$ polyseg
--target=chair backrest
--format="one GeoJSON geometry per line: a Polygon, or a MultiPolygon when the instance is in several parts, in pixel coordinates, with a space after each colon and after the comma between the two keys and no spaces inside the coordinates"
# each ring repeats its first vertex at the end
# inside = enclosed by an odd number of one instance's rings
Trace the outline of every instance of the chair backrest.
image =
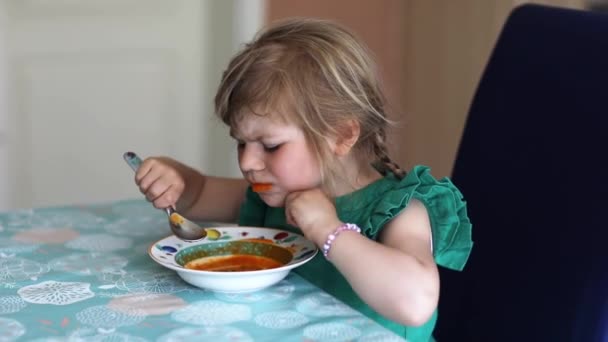
{"type": "Polygon", "coordinates": [[[441,341],[608,341],[608,165],[606,161],[608,148],[608,14],[533,5],[522,5],[511,13],[500,35],[474,96],[457,156],[452,179],[464,194],[473,226],[474,247],[469,262],[462,273],[441,269],[441,291],[436,339],[441,341]]]}

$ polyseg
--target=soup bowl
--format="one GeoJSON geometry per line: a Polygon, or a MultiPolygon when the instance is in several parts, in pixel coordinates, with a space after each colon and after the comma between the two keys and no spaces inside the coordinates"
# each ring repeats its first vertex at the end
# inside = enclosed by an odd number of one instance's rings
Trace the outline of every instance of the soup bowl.
{"type": "Polygon", "coordinates": [[[153,243],[148,250],[148,254],[156,262],[165,267],[176,271],[178,275],[189,284],[216,292],[233,293],[251,292],[260,290],[275,284],[285,278],[291,270],[308,262],[319,252],[316,246],[300,234],[284,230],[258,227],[229,226],[211,228],[220,232],[220,237],[215,240],[184,241],[173,235],[153,243]]]}

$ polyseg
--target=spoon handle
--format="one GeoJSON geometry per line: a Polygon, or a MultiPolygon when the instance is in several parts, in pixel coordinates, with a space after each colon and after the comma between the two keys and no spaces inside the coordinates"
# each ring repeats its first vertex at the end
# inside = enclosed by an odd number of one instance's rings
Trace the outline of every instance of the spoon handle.
{"type": "Polygon", "coordinates": [[[133,152],[128,151],[130,152],[126,152],[123,154],[123,158],[131,168],[133,171],[137,171],[141,164],[142,164],[142,160],[141,159],[138,155],[133,152]]]}

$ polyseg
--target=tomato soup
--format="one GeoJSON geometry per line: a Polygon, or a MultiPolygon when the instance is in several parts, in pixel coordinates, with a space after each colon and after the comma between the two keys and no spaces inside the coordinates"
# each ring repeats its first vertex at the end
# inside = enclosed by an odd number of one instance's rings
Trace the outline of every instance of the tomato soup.
{"type": "Polygon", "coordinates": [[[284,264],[274,259],[268,257],[253,255],[237,254],[235,255],[226,255],[205,257],[193,260],[185,264],[185,268],[189,269],[206,271],[227,272],[234,272],[253,271],[276,268],[284,265],[284,264]]]}

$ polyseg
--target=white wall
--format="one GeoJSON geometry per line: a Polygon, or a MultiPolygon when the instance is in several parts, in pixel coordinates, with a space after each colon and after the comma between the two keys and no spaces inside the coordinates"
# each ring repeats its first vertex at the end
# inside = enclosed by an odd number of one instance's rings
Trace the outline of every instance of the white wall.
{"type": "Polygon", "coordinates": [[[213,99],[221,74],[230,57],[243,42],[249,40],[263,22],[263,0],[200,1],[196,0],[99,0],[77,1],[0,0],[0,27],[0,33],[5,33],[6,41],[0,40],[0,211],[17,208],[92,203],[128,198],[141,198],[132,180],[132,173],[120,158],[122,152],[133,149],[143,156],[161,154],[172,156],[213,175],[239,176],[234,143],[227,134],[228,130],[213,114],[213,99]]]}
{"type": "Polygon", "coordinates": [[[264,25],[265,13],[265,0],[230,0],[228,1],[212,1],[208,16],[203,30],[208,41],[204,45],[210,48],[204,52],[209,58],[208,70],[212,70],[210,74],[211,78],[204,85],[203,91],[208,97],[208,111],[205,115],[205,124],[209,127],[203,138],[203,143],[206,148],[206,164],[202,167],[204,171],[216,175],[241,177],[238,167],[236,153],[236,146],[233,140],[229,137],[228,128],[213,115],[213,98],[220,80],[221,74],[227,65],[230,59],[244,44],[252,39],[257,31],[264,25]]]}
{"type": "Polygon", "coordinates": [[[5,12],[3,9],[3,3],[0,2],[0,210],[3,208],[8,208],[10,201],[8,187],[9,189],[8,161],[7,136],[6,130],[8,129],[6,119],[7,113],[6,100],[7,102],[6,81],[4,76],[6,73],[6,45],[4,33],[5,31],[5,12]]]}

